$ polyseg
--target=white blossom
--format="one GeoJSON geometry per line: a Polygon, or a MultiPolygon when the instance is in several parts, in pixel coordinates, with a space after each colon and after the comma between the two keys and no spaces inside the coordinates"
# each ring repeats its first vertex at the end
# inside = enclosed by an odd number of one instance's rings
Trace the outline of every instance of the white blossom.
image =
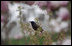
{"type": "Polygon", "coordinates": [[[63,45],[71,45],[71,39],[65,39],[62,44],[63,45]]]}

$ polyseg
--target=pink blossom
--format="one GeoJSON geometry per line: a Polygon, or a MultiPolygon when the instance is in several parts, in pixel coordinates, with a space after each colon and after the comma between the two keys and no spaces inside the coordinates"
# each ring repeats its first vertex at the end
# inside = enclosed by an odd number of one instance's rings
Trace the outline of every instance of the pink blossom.
{"type": "Polygon", "coordinates": [[[3,12],[7,12],[8,10],[8,1],[1,1],[1,11],[3,12]]]}
{"type": "Polygon", "coordinates": [[[20,1],[21,3],[25,3],[25,1],[20,1]]]}
{"type": "Polygon", "coordinates": [[[37,1],[36,3],[41,9],[43,6],[47,6],[47,1],[37,1]]]}
{"type": "Polygon", "coordinates": [[[18,34],[14,36],[15,39],[19,39],[23,38],[23,35],[19,34],[18,34]]]}
{"type": "Polygon", "coordinates": [[[64,6],[68,6],[67,5],[69,1],[60,1],[60,5],[64,6]]]}
{"type": "Polygon", "coordinates": [[[1,16],[1,22],[3,22],[4,18],[4,16],[1,16]]]}
{"type": "Polygon", "coordinates": [[[48,7],[47,12],[51,12],[51,9],[49,8],[48,7]]]}
{"type": "Polygon", "coordinates": [[[12,2],[19,3],[25,3],[25,1],[14,1],[12,2]]]}
{"type": "Polygon", "coordinates": [[[34,1],[26,1],[25,3],[29,5],[33,5],[34,3],[34,1]]]}
{"type": "Polygon", "coordinates": [[[57,14],[59,18],[60,16],[63,20],[67,20],[69,17],[69,12],[67,8],[63,7],[61,7],[58,12],[57,14]]]}
{"type": "Polygon", "coordinates": [[[22,1],[15,1],[13,2],[19,3],[22,1]]]}
{"type": "Polygon", "coordinates": [[[61,6],[67,6],[68,2],[69,1],[48,1],[47,6],[48,8],[53,9],[57,8],[61,6]]]}
{"type": "Polygon", "coordinates": [[[48,7],[51,8],[56,8],[60,6],[60,2],[58,1],[49,1],[48,3],[48,7]]]}

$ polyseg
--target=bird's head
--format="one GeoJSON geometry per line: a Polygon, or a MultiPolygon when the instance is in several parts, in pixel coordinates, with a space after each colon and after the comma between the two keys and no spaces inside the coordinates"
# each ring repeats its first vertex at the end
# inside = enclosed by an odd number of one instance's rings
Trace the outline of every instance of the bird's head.
{"type": "Polygon", "coordinates": [[[34,22],[34,21],[30,21],[31,24],[36,22],[34,22]]]}

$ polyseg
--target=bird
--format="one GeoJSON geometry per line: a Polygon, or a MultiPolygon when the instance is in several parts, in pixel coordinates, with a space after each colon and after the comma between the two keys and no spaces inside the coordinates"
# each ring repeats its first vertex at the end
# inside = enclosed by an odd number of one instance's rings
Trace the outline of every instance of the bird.
{"type": "Polygon", "coordinates": [[[33,29],[36,31],[38,31],[39,28],[40,30],[41,34],[43,31],[42,27],[41,27],[33,21],[30,21],[33,29]]]}

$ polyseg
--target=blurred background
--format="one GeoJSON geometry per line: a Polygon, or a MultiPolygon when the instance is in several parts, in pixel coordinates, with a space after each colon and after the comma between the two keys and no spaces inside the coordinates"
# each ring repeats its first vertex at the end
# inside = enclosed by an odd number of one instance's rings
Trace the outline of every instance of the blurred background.
{"type": "Polygon", "coordinates": [[[1,1],[1,45],[71,45],[71,1],[1,1]],[[39,27],[37,31],[36,31],[33,29],[31,24],[30,21],[34,21],[35,23],[41,27],[40,29],[39,27]],[[41,28],[44,30],[42,33],[40,32],[41,28]]]}

